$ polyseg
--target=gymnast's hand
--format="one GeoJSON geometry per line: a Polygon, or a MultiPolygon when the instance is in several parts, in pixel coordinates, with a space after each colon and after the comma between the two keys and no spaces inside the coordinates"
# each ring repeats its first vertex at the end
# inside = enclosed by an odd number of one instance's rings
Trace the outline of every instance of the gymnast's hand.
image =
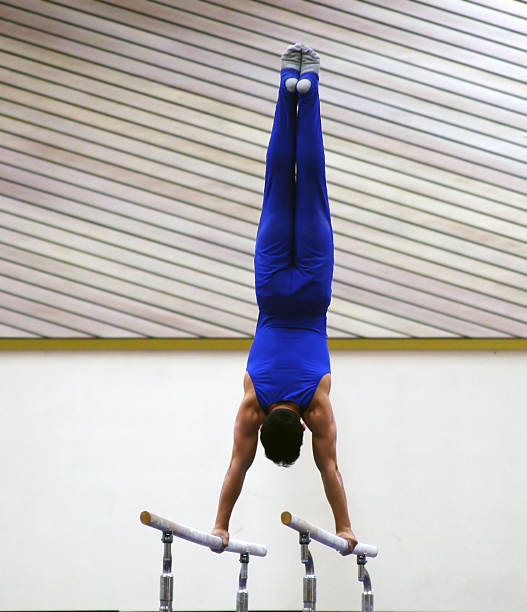
{"type": "Polygon", "coordinates": [[[212,535],[219,536],[221,539],[222,537],[223,545],[220,549],[211,548],[212,551],[216,553],[222,553],[229,544],[229,532],[224,529],[215,527],[211,532],[212,535]]]}
{"type": "Polygon", "coordinates": [[[351,554],[357,544],[357,540],[351,528],[347,528],[336,533],[336,535],[348,541],[348,551],[340,553],[344,556],[351,554]]]}

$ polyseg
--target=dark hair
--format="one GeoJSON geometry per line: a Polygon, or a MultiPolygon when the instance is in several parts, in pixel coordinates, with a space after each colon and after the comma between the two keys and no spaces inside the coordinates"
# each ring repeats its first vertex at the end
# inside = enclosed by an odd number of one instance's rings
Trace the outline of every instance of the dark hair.
{"type": "Polygon", "coordinates": [[[264,447],[266,457],[281,466],[287,467],[293,464],[299,456],[303,438],[303,428],[298,417],[292,410],[280,408],[276,408],[267,415],[263,423],[260,434],[260,438],[261,442],[264,447]]]}

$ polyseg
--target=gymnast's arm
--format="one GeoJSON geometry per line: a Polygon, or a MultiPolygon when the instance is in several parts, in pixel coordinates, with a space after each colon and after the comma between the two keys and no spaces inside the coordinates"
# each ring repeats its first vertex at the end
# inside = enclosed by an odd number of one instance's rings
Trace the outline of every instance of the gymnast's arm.
{"type": "Polygon", "coordinates": [[[329,386],[325,394],[322,386],[317,392],[308,411],[303,418],[312,433],[312,444],[314,460],[321,474],[325,493],[332,510],[335,522],[335,530],[338,535],[348,540],[350,547],[347,554],[351,553],[357,541],[351,527],[344,484],[338,467],[336,453],[336,425],[329,397],[329,386]]]}
{"type": "Polygon", "coordinates": [[[233,446],[230,464],[226,473],[220,495],[213,534],[221,536],[226,547],[229,536],[228,531],[231,514],[235,504],[241,492],[247,470],[252,465],[256,452],[258,440],[258,432],[263,418],[254,407],[254,403],[247,392],[241,404],[235,421],[233,446]]]}

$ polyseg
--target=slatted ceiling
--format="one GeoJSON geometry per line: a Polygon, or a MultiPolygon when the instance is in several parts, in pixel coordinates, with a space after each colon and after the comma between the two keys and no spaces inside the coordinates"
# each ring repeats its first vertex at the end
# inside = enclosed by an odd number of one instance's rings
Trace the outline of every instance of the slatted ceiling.
{"type": "MultiPolygon", "coordinates": [[[[502,13],[500,20],[501,28],[497,27],[489,20],[496,17],[496,12],[486,15],[480,9],[471,11],[469,2],[444,2],[439,6],[444,10],[438,10],[430,6],[438,3],[430,2],[416,3],[405,0],[398,0],[397,4],[385,2],[381,0],[368,0],[368,4],[384,7],[415,19],[420,19],[463,33],[468,45],[472,42],[465,32],[470,31],[471,35],[486,39],[491,42],[499,43],[521,49],[525,38],[522,34],[521,23],[512,18],[506,19],[502,13]],[[487,21],[483,21],[482,17],[487,17],[487,21]],[[467,18],[470,14],[474,18],[467,18]]],[[[330,1],[329,4],[336,7],[342,3],[330,1]]],[[[498,45],[497,52],[502,50],[498,45]]],[[[399,25],[404,27],[404,22],[399,25]]]]}
{"type": "MultiPolygon", "coordinates": [[[[527,18],[527,8],[516,0],[504,0],[498,5],[490,0],[487,2],[476,2],[472,0],[465,2],[460,2],[457,0],[421,0],[421,4],[439,8],[451,15],[459,15],[468,18],[472,20],[494,25],[499,21],[500,28],[521,33],[525,31],[525,25],[521,17],[527,18]],[[491,10],[485,8],[485,5],[489,6],[491,10]]],[[[336,4],[331,0],[328,4],[336,4]]]]}
{"type": "MultiPolygon", "coordinates": [[[[214,326],[214,322],[220,317],[224,325],[219,331],[224,333],[228,332],[227,325],[239,331],[240,326],[245,331],[254,327],[254,319],[248,315],[256,313],[245,312],[246,317],[244,318],[231,314],[234,301],[229,298],[218,295],[213,295],[211,291],[207,297],[209,301],[205,301],[204,296],[199,294],[199,290],[193,287],[185,288],[182,283],[177,286],[177,293],[171,296],[171,301],[176,311],[178,307],[184,310],[192,306],[193,310],[192,317],[183,317],[184,329],[188,329],[189,325],[198,324],[200,318],[205,318],[207,325],[214,326]],[[204,300],[204,305],[198,301],[198,297],[204,300]],[[222,306],[224,311],[218,311],[222,306]]],[[[37,232],[40,228],[40,224],[32,222],[10,215],[0,213],[0,223],[4,226],[27,232],[37,232]]],[[[79,234],[69,236],[61,230],[47,233],[49,239],[65,242],[69,239],[72,245],[79,250],[87,247],[88,252],[91,252],[90,243],[96,247],[100,246],[96,241],[82,240],[79,234]]],[[[105,250],[101,244],[98,252],[103,256],[110,254],[115,257],[120,255],[122,260],[127,262],[134,261],[125,250],[113,247],[105,250]],[[124,251],[123,253],[118,253],[119,250],[124,251]]],[[[237,310],[250,310],[244,307],[244,303],[236,300],[237,310]]],[[[99,264],[104,272],[107,263],[103,261],[99,264]]],[[[1,209],[3,197],[0,202],[1,209]]]]}
{"type": "Polygon", "coordinates": [[[449,312],[451,318],[447,321],[444,317],[442,325],[448,329],[455,330],[457,325],[460,329],[466,329],[466,325],[479,325],[481,329],[473,331],[474,335],[494,335],[495,331],[516,336],[524,337],[527,333],[527,324],[523,322],[497,315],[492,312],[484,311],[462,303],[449,300],[430,292],[433,288],[430,281],[424,283],[423,290],[417,290],[400,283],[355,271],[348,271],[347,277],[339,274],[343,282],[335,281],[334,294],[343,298],[356,299],[363,292],[363,303],[370,303],[370,299],[364,291],[388,297],[418,306],[422,309],[420,319],[429,322],[429,310],[442,315],[445,311],[449,312]]]}
{"type": "MultiPolygon", "coordinates": [[[[222,1],[221,5],[211,2],[200,2],[192,0],[171,0],[162,3],[195,12],[200,11],[212,19],[229,23],[235,22],[239,25],[268,35],[281,41],[289,40],[292,32],[308,37],[315,47],[331,52],[334,47],[329,43],[339,43],[347,48],[346,53],[335,53],[353,60],[360,49],[379,55],[398,58],[402,61],[453,75],[464,80],[474,78],[479,75],[482,82],[500,84],[503,92],[512,87],[511,94],[518,89],[518,85],[507,81],[507,71],[513,71],[515,66],[499,61],[499,69],[493,74],[489,69],[486,58],[477,53],[464,52],[456,46],[438,43],[428,37],[419,37],[398,29],[396,25],[392,27],[367,18],[355,17],[353,12],[366,2],[353,2],[347,5],[344,12],[332,10],[319,3],[309,2],[288,3],[287,10],[275,7],[268,3],[247,0],[241,9],[237,0],[222,1]],[[292,13],[293,5],[298,9],[292,13]],[[327,16],[322,22],[321,15],[327,16]],[[462,58],[469,60],[461,63],[462,58]]],[[[280,0],[273,0],[273,4],[278,4],[280,0]]]]}
{"type": "MultiPolygon", "coordinates": [[[[519,323],[523,326],[527,313],[525,307],[492,296],[467,289],[457,285],[448,284],[431,276],[403,270],[387,264],[346,252],[339,257],[341,264],[346,262],[346,267],[341,266],[343,278],[361,287],[369,288],[379,282],[386,284],[379,293],[396,296],[408,289],[416,291],[416,302],[426,302],[427,298],[445,298],[450,305],[435,309],[456,314],[458,307],[470,309],[470,315],[464,317],[468,320],[476,321],[478,317],[496,316],[502,323],[500,329],[506,320],[509,324],[519,323]],[[508,316],[498,315],[494,313],[506,313],[508,316]],[[368,273],[363,272],[367,269],[368,273]]],[[[522,332],[512,334],[522,336],[522,332]]]]}
{"type": "Polygon", "coordinates": [[[121,297],[114,297],[99,290],[86,287],[58,278],[53,278],[3,261],[4,276],[2,280],[3,290],[17,296],[21,296],[36,303],[55,307],[63,311],[78,313],[89,321],[87,325],[76,313],[72,320],[77,325],[83,325],[82,330],[92,334],[97,333],[104,335],[126,331],[136,335],[142,330],[150,336],[168,337],[183,331],[174,325],[174,316],[170,325],[168,313],[159,312],[156,308],[139,307],[139,303],[129,304],[127,300],[121,297]],[[98,332],[94,332],[91,319],[96,319],[98,332]],[[113,325],[111,329],[107,329],[108,325],[100,325],[101,320],[113,325]],[[22,272],[24,282],[15,279],[22,272]],[[135,312],[135,316],[128,314],[127,309],[135,312]],[[42,288],[43,283],[50,289],[42,288]],[[100,306],[101,301],[107,306],[100,306]]]}
{"type": "MultiPolygon", "coordinates": [[[[341,298],[354,301],[367,307],[374,307],[384,313],[393,313],[413,322],[413,328],[406,323],[405,328],[415,336],[438,336],[468,333],[474,336],[484,337],[491,336],[506,336],[507,334],[489,326],[478,325],[469,319],[469,321],[435,311],[431,302],[425,297],[413,302],[405,300],[406,297],[413,301],[414,296],[408,295],[410,292],[402,292],[394,299],[386,296],[386,288],[384,296],[375,291],[365,290],[356,285],[347,285],[335,281],[335,289],[334,294],[335,298],[341,298]]],[[[521,331],[525,331],[525,325],[521,331]]],[[[383,319],[387,318],[384,314],[383,319]]]]}
{"type": "MultiPolygon", "coordinates": [[[[89,334],[81,332],[69,327],[65,324],[58,325],[51,322],[41,316],[41,309],[34,307],[31,316],[25,314],[19,311],[0,306],[0,316],[3,323],[13,328],[20,328],[23,332],[23,337],[27,337],[27,333],[32,337],[54,337],[65,338],[72,337],[76,338],[89,337],[89,334]]],[[[4,302],[4,296],[0,293],[2,300],[2,305],[4,302]]]]}
{"type": "MultiPolygon", "coordinates": [[[[502,274],[502,269],[513,271],[510,277],[511,284],[515,278],[517,286],[523,286],[527,278],[527,244],[505,239],[482,232],[468,232],[465,240],[448,235],[441,223],[434,224],[434,230],[428,229],[417,224],[401,221],[397,218],[371,212],[361,208],[349,207],[352,209],[347,222],[341,221],[338,225],[340,231],[345,234],[352,235],[357,233],[357,223],[369,228],[361,232],[366,240],[370,235],[373,239],[379,233],[391,233],[400,244],[403,237],[420,244],[416,248],[423,248],[423,254],[427,253],[422,245],[431,247],[430,253],[435,253],[435,247],[448,252],[448,256],[454,262],[453,254],[460,255],[458,267],[470,267],[472,263],[469,258],[483,262],[492,261],[494,266],[498,268],[494,273],[489,270],[489,278],[494,274],[502,274]],[[489,237],[488,244],[494,248],[489,248],[475,242],[479,237],[484,239],[489,237]],[[517,244],[517,255],[508,254],[505,249],[512,251],[517,244]]],[[[406,250],[410,253],[413,247],[409,246],[406,250]]]]}
{"type": "MultiPolygon", "coordinates": [[[[369,272],[370,262],[386,264],[394,269],[394,276],[418,270],[424,278],[436,279],[451,286],[454,301],[458,291],[468,289],[472,291],[503,300],[506,304],[503,311],[507,312],[510,303],[525,309],[526,305],[525,292],[521,290],[470,273],[443,266],[433,261],[422,259],[397,251],[380,246],[352,237],[335,235],[335,242],[340,251],[338,260],[342,263],[347,262],[351,253],[359,253],[368,262],[363,269],[369,272]]],[[[525,315],[519,314],[520,319],[525,321],[525,315]]]]}
{"type": "Polygon", "coordinates": [[[29,338],[34,337],[34,334],[26,331],[18,327],[9,326],[4,324],[0,324],[0,337],[5,338],[29,338]]]}
{"type": "MultiPolygon", "coordinates": [[[[329,336],[482,336],[525,335],[527,320],[525,273],[527,241],[524,84],[513,78],[525,53],[515,46],[525,39],[525,22],[469,2],[447,2],[449,8],[426,6],[434,2],[387,2],[291,1],[285,14],[281,2],[175,0],[159,2],[114,0],[107,2],[76,0],[69,2],[0,2],[1,27],[0,86],[2,163],[0,170],[0,269],[20,290],[19,312],[5,311],[32,320],[26,309],[47,291],[105,308],[136,321],[145,312],[148,325],[175,326],[174,316],[187,317],[182,335],[252,335],[256,313],[252,285],[252,253],[261,200],[265,155],[276,95],[278,56],[288,42],[308,39],[324,58],[321,93],[329,192],[334,220],[336,255],[334,298],[328,318],[329,336]],[[516,31],[507,43],[507,28],[516,31]]],[[[0,324],[36,335],[65,335],[64,330],[43,332],[17,324],[0,316],[0,324]]],[[[138,335],[156,335],[152,328],[139,330],[138,335]]]]}
{"type": "MultiPolygon", "coordinates": [[[[431,40],[430,52],[442,47],[445,43],[453,47],[504,60],[507,64],[512,63],[522,64],[523,54],[512,47],[516,45],[521,50],[523,37],[518,34],[511,33],[509,38],[503,30],[472,20],[465,20],[459,17],[453,18],[443,11],[436,11],[418,3],[405,0],[398,0],[397,3],[377,0],[358,3],[352,8],[354,16],[365,17],[370,22],[380,24],[375,33],[390,40],[404,41],[408,46],[415,45],[420,49],[422,43],[421,36],[431,40]]],[[[323,8],[318,16],[329,20],[333,13],[332,9],[323,8]]],[[[445,49],[442,54],[448,57],[456,51],[453,49],[445,49]]],[[[461,62],[466,55],[462,54],[454,60],[461,62]]],[[[301,8],[302,2],[292,2],[301,8]]],[[[332,6],[343,3],[329,2],[332,6]]],[[[277,0],[268,0],[274,4],[277,0]]],[[[344,13],[344,20],[348,17],[344,13]]],[[[473,65],[474,61],[468,62],[473,65]]]]}
{"type": "MultiPolygon", "coordinates": [[[[140,329],[150,336],[169,337],[180,334],[186,329],[197,335],[202,334],[205,327],[210,327],[213,323],[201,323],[197,318],[201,315],[214,319],[212,309],[196,306],[196,318],[191,320],[178,314],[176,310],[181,300],[172,298],[168,300],[162,296],[151,295],[155,292],[135,288],[134,292],[127,290],[126,283],[120,283],[113,278],[111,283],[100,276],[87,275],[83,284],[54,275],[50,275],[5,260],[1,263],[4,270],[3,288],[7,290],[47,304],[56,293],[59,297],[55,305],[77,312],[94,315],[98,314],[106,320],[127,324],[131,331],[140,329]],[[91,278],[97,281],[97,289],[87,284],[91,278]],[[153,305],[147,301],[153,297],[158,298],[153,305]],[[24,283],[16,279],[23,278],[24,283]],[[121,294],[115,294],[118,288],[121,294]],[[99,306],[103,304],[109,308],[99,306]]],[[[225,327],[216,329],[217,335],[221,336],[227,333],[237,335],[246,335],[255,323],[249,319],[244,321],[227,313],[223,318],[225,323],[242,327],[242,332],[225,327]]]]}

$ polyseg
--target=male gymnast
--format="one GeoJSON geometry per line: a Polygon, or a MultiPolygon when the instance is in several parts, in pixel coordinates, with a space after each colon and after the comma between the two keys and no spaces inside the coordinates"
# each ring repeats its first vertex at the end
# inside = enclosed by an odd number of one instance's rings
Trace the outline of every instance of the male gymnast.
{"type": "Polygon", "coordinates": [[[255,285],[259,314],[254,340],[249,354],[244,383],[244,394],[235,422],[232,458],[222,486],[213,534],[221,536],[227,546],[230,516],[241,491],[246,473],[253,461],[258,443],[258,432],[267,457],[279,465],[289,466],[299,457],[305,425],[311,430],[314,461],[320,471],[326,496],[333,512],[336,534],[348,540],[350,554],[357,541],[351,528],[345,492],[336,457],[336,425],[329,396],[331,379],[326,330],[326,313],[330,303],[333,268],[333,238],[325,175],[325,162],[321,126],[318,88],[320,57],[306,45],[294,44],[281,56],[281,78],[273,126],[267,151],[264,195],[255,248],[255,285]]]}

